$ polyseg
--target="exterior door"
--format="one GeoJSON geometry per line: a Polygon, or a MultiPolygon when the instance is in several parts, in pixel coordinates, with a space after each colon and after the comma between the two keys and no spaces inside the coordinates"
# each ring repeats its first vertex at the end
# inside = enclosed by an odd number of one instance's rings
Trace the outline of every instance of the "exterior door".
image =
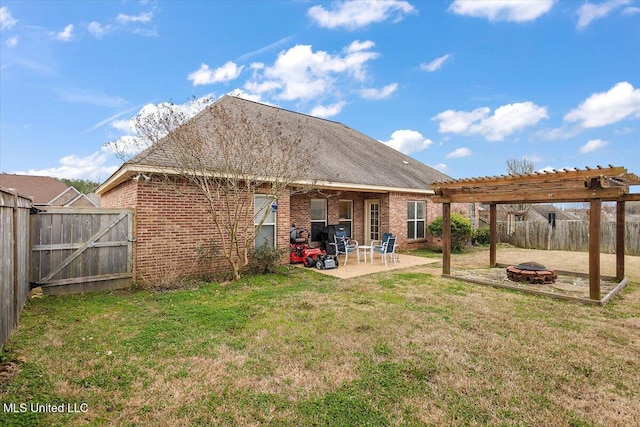
{"type": "Polygon", "coordinates": [[[375,200],[365,200],[365,244],[370,244],[374,240],[380,240],[380,203],[377,199],[375,200]]]}

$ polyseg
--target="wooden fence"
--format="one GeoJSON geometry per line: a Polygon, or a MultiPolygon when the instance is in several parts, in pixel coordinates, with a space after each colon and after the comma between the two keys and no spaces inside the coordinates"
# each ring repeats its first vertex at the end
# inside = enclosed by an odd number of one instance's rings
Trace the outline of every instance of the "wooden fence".
{"type": "Polygon", "coordinates": [[[32,247],[31,270],[32,282],[42,286],[44,294],[66,294],[98,290],[119,289],[129,287],[131,283],[132,273],[133,233],[133,209],[79,208],[47,208],[32,216],[32,247]]]}
{"type": "Polygon", "coordinates": [[[0,346],[6,342],[11,332],[18,322],[24,304],[29,295],[30,224],[29,217],[32,199],[21,196],[14,191],[0,188],[0,338],[0,346]]]}
{"type": "MultiPolygon", "coordinates": [[[[507,243],[523,248],[555,250],[582,251],[588,251],[589,243],[589,224],[585,221],[556,221],[556,227],[551,227],[546,221],[525,221],[516,223],[510,235],[507,222],[497,222],[499,242],[507,243]]],[[[625,254],[630,255],[640,255],[640,222],[625,222],[625,254]]],[[[615,253],[616,243],[616,223],[611,221],[602,221],[601,226],[601,253],[615,253]]]]}

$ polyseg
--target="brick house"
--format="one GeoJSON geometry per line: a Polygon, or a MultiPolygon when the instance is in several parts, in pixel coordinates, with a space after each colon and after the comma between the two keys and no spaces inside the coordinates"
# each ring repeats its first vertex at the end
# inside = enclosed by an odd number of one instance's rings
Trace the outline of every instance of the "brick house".
{"type": "MultiPolygon", "coordinates": [[[[385,231],[397,235],[400,249],[425,247],[430,240],[425,226],[441,213],[441,206],[428,200],[433,193],[429,186],[432,182],[451,179],[436,170],[340,123],[310,116],[226,95],[215,103],[227,109],[238,109],[263,117],[276,117],[285,125],[303,122],[303,133],[300,144],[317,144],[322,148],[316,160],[310,160],[308,182],[314,183],[303,191],[295,185],[277,200],[277,212],[271,213],[260,234],[277,247],[288,248],[290,224],[311,231],[312,240],[319,240],[319,231],[328,224],[343,224],[352,238],[363,244],[380,238],[385,231]]],[[[179,191],[171,191],[154,176],[167,167],[165,158],[154,150],[153,146],[134,159],[125,163],[97,189],[103,207],[126,207],[135,209],[134,280],[147,281],[165,275],[182,273],[190,274],[197,261],[199,249],[213,236],[211,220],[196,189],[178,179],[172,183],[179,191]]],[[[209,269],[216,270],[227,268],[224,258],[214,255],[209,269]]],[[[206,109],[191,120],[206,120],[206,109]]],[[[253,194],[256,202],[265,195],[253,194]]],[[[466,215],[467,205],[458,207],[466,215]]]]}

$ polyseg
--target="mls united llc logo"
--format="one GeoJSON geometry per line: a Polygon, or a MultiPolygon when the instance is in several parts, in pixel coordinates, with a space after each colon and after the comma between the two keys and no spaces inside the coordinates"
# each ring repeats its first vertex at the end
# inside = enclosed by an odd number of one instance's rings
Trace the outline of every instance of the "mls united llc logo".
{"type": "Polygon", "coordinates": [[[35,413],[86,413],[88,410],[88,404],[84,403],[69,403],[53,404],[47,403],[43,404],[37,403],[3,403],[3,411],[6,413],[28,413],[26,412],[35,413]]]}

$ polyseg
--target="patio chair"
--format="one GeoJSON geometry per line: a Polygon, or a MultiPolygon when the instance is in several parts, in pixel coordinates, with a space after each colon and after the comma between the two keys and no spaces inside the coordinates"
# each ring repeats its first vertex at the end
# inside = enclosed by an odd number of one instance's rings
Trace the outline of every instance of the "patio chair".
{"type": "Polygon", "coordinates": [[[348,257],[350,253],[355,253],[357,257],[357,261],[359,264],[359,258],[358,243],[356,240],[352,240],[347,237],[345,232],[339,230],[334,236],[336,251],[336,255],[344,254],[345,258],[344,265],[347,266],[348,257]]]}
{"type": "Polygon", "coordinates": [[[388,266],[387,260],[387,256],[390,256],[394,264],[397,262],[395,250],[396,250],[396,237],[391,235],[387,237],[386,241],[384,240],[385,236],[383,234],[383,241],[381,245],[372,245],[372,252],[381,254],[382,257],[386,266],[388,266]]]}

